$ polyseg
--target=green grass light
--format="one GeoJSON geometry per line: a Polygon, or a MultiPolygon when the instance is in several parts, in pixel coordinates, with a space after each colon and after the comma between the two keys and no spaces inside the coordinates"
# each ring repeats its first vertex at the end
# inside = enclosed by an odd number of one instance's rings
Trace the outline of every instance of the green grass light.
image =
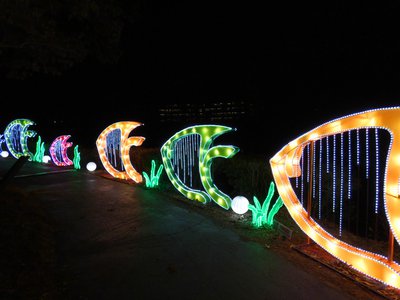
{"type": "Polygon", "coordinates": [[[283,206],[283,202],[280,196],[278,198],[275,202],[270,211],[268,211],[271,203],[271,200],[274,194],[275,186],[273,182],[271,182],[267,196],[262,206],[256,196],[252,197],[255,205],[249,204],[248,208],[252,213],[252,224],[258,228],[264,225],[272,226],[273,224],[274,217],[279,210],[283,206]]]}
{"type": "Polygon", "coordinates": [[[74,148],[74,156],[73,161],[74,167],[75,169],[79,169],[81,168],[80,163],[80,152],[78,150],[78,146],[77,144],[74,148]]]}
{"type": "Polygon", "coordinates": [[[144,175],[146,187],[150,188],[154,188],[158,186],[159,184],[159,179],[162,173],[163,169],[163,164],[160,165],[156,173],[155,174],[156,164],[154,160],[152,160],[151,165],[151,173],[149,178],[149,175],[145,172],[143,172],[143,177],[144,175]]]}
{"type": "Polygon", "coordinates": [[[38,162],[42,163],[43,161],[44,153],[45,151],[44,142],[41,141],[41,137],[39,135],[38,138],[36,145],[36,151],[34,155],[33,156],[32,161],[38,162]]]}

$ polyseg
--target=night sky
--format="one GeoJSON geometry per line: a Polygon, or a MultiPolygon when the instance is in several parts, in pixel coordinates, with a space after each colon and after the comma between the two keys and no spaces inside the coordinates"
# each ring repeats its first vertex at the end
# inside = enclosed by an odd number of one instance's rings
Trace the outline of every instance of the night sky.
{"type": "MultiPolygon", "coordinates": [[[[393,3],[368,5],[363,3],[332,3],[315,6],[301,2],[294,5],[284,2],[274,3],[264,2],[259,4],[211,1],[140,1],[130,17],[128,9],[122,20],[122,30],[119,42],[120,57],[113,63],[102,63],[89,54],[85,59],[56,76],[37,73],[24,79],[14,79],[4,75],[2,93],[2,116],[0,126],[4,127],[13,119],[23,117],[35,119],[41,130],[49,130],[48,126],[53,126],[51,133],[68,130],[89,145],[94,144],[98,134],[111,123],[122,120],[144,121],[145,126],[137,132],[144,135],[149,146],[158,146],[180,128],[175,123],[161,129],[156,112],[156,102],[169,103],[187,103],[225,101],[230,100],[252,102],[256,108],[253,117],[237,124],[237,133],[239,146],[248,152],[254,151],[269,156],[296,137],[329,120],[362,110],[400,105],[400,52],[398,6],[393,3]],[[100,105],[99,100],[106,100],[108,104],[100,105]]],[[[189,126],[195,124],[179,124],[189,126]]]]}

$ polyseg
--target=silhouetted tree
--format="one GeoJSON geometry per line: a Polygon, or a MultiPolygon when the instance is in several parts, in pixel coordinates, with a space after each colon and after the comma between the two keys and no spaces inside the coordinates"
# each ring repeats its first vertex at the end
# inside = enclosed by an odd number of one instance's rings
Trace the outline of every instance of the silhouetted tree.
{"type": "Polygon", "coordinates": [[[123,2],[115,0],[4,0],[0,2],[0,71],[2,76],[13,78],[24,78],[29,77],[36,73],[44,74],[57,75],[86,59],[92,59],[102,63],[113,63],[117,61],[121,53],[120,40],[123,27],[123,15],[124,11],[123,2]]]}

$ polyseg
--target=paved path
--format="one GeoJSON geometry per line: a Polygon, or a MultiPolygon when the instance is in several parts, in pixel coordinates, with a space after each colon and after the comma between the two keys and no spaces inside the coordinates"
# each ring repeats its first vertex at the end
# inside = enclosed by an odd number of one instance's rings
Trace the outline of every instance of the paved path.
{"type": "MultiPolygon", "coordinates": [[[[154,191],[110,180],[82,171],[74,171],[38,176],[19,177],[13,182],[34,194],[57,224],[57,242],[59,278],[63,285],[63,299],[249,299],[325,299],[350,299],[348,295],[327,285],[319,279],[280,257],[256,243],[242,240],[232,231],[222,227],[206,217],[195,212],[190,206],[177,205],[176,201],[154,191]]],[[[32,163],[28,163],[23,172],[32,174],[32,163]]]]}

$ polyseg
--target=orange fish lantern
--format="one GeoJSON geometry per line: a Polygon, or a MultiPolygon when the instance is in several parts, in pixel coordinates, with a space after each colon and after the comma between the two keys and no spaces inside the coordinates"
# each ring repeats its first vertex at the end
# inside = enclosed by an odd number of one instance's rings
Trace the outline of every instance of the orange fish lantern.
{"type": "Polygon", "coordinates": [[[139,146],[143,143],[145,139],[144,137],[136,136],[129,137],[130,132],[139,126],[143,125],[142,123],[130,121],[123,121],[121,122],[117,122],[107,127],[99,136],[96,142],[97,149],[102,163],[109,174],[116,178],[123,179],[131,179],[137,183],[139,183],[143,181],[141,174],[137,172],[131,163],[129,153],[131,146],[139,146]],[[119,161],[121,162],[121,167],[125,170],[118,170],[116,166],[119,161]]]}
{"type": "MultiPolygon", "coordinates": [[[[400,265],[393,260],[394,238],[400,243],[400,190],[399,186],[400,178],[400,106],[366,111],[354,114],[328,122],[302,135],[285,146],[274,156],[270,159],[270,163],[277,188],[282,199],[291,216],[306,235],[325,250],[353,268],[367,275],[395,288],[400,288],[400,265]],[[352,187],[346,187],[343,177],[343,172],[346,171],[346,177],[352,177],[351,169],[355,162],[350,159],[352,140],[356,131],[358,140],[360,130],[365,130],[366,145],[365,156],[369,153],[368,145],[375,142],[378,153],[379,130],[383,130],[389,133],[390,138],[386,160],[386,167],[381,161],[379,154],[374,154],[375,161],[373,163],[376,168],[376,196],[382,195],[386,217],[389,225],[388,252],[387,256],[365,250],[345,242],[341,238],[342,222],[340,228],[339,236],[330,233],[326,230],[312,217],[311,210],[316,208],[312,203],[314,196],[317,177],[323,175],[312,168],[322,165],[321,154],[315,156],[316,144],[320,150],[324,149],[322,141],[324,141],[327,154],[333,153],[341,162],[333,161],[330,167],[341,172],[341,176],[332,175],[333,181],[337,180],[340,187],[339,195],[335,194],[336,187],[333,187],[333,211],[340,212],[341,219],[344,207],[342,202],[351,198],[352,187]],[[305,200],[296,193],[293,181],[303,177],[306,169],[304,165],[304,153],[307,149],[310,153],[308,157],[312,157],[307,165],[309,179],[308,184],[313,186],[308,188],[308,196],[305,200]],[[384,170],[383,180],[378,178],[379,170],[384,170]],[[328,150],[328,139],[332,142],[331,146],[334,150],[328,150]],[[343,164],[344,159],[348,162],[348,170],[343,164]],[[336,151],[337,145],[341,146],[340,150],[336,151]],[[336,135],[340,135],[340,140],[336,139],[336,135]],[[369,135],[372,130],[376,135],[369,135]],[[347,189],[348,195],[343,193],[347,189]],[[343,150],[345,144],[348,148],[343,150]]],[[[377,205],[381,202],[375,201],[375,214],[381,208],[377,205]]],[[[365,168],[368,176],[375,176],[375,173],[368,173],[369,167],[368,164],[365,168]]]]}

